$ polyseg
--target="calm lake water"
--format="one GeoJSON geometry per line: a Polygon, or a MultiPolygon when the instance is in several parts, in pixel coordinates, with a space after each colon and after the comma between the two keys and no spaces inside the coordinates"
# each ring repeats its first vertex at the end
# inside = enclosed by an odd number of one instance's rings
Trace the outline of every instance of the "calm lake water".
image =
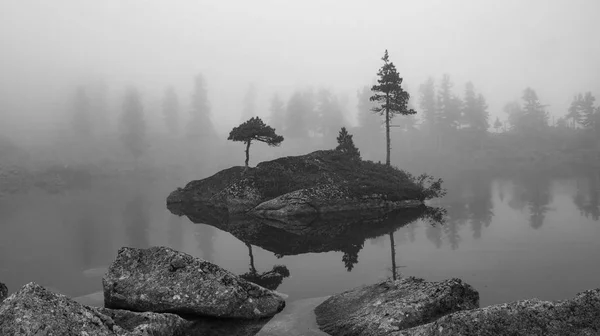
{"type": "Polygon", "coordinates": [[[391,276],[391,233],[395,244],[396,263],[402,275],[422,277],[432,281],[458,277],[475,287],[481,293],[481,306],[534,297],[551,300],[568,298],[580,291],[600,287],[600,268],[599,175],[591,172],[577,177],[553,178],[540,173],[508,178],[490,178],[470,173],[447,181],[448,196],[434,205],[448,209],[448,218],[444,224],[434,226],[421,219],[410,222],[413,215],[399,216],[389,219],[380,227],[363,231],[354,222],[352,232],[329,235],[328,227],[321,225],[317,234],[305,235],[301,229],[254,226],[250,229],[242,223],[214,225],[196,224],[186,217],[175,216],[164,206],[167,194],[187,181],[96,181],[90,190],[71,191],[53,195],[34,190],[28,194],[0,200],[0,280],[8,285],[11,293],[27,282],[33,281],[71,296],[80,296],[101,290],[101,277],[105,267],[110,264],[121,246],[145,247],[155,245],[165,245],[211,261],[237,274],[249,273],[251,261],[258,274],[269,271],[276,265],[285,265],[290,273],[276,290],[289,295],[288,301],[328,295],[391,276]]]}

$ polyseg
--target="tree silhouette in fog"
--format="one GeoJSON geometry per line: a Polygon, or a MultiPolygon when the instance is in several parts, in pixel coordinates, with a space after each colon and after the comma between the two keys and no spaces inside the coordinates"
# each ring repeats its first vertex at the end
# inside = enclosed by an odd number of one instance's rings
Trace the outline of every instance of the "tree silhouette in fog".
{"type": "Polygon", "coordinates": [[[581,214],[587,218],[591,218],[597,222],[600,218],[600,173],[594,171],[590,171],[585,178],[577,181],[577,189],[576,193],[573,197],[573,201],[581,214]]]}
{"type": "Polygon", "coordinates": [[[213,139],[217,136],[211,118],[211,109],[208,98],[208,94],[206,80],[202,74],[197,74],[194,79],[194,85],[191,97],[190,115],[190,119],[187,125],[187,138],[195,140],[201,140],[213,139]]]}
{"type": "Polygon", "coordinates": [[[469,214],[469,218],[474,238],[480,238],[482,234],[482,228],[490,225],[494,215],[493,211],[492,190],[492,179],[484,174],[472,174],[469,184],[470,193],[466,201],[469,214]]]}
{"type": "Polygon", "coordinates": [[[293,139],[308,139],[312,130],[311,123],[314,123],[316,114],[315,107],[315,98],[312,90],[308,89],[308,90],[294,92],[290,98],[287,104],[285,117],[283,134],[293,139]]]}
{"type": "Polygon", "coordinates": [[[542,226],[545,219],[545,215],[550,209],[549,205],[552,201],[551,180],[549,174],[539,173],[525,173],[516,177],[513,184],[512,200],[508,203],[512,208],[522,211],[526,208],[530,216],[529,221],[532,228],[536,229],[542,226]]]}
{"type": "Polygon", "coordinates": [[[248,167],[249,159],[249,152],[252,141],[256,141],[265,143],[270,146],[279,146],[284,139],[283,136],[278,135],[275,133],[275,129],[267,125],[258,117],[254,117],[232,129],[229,135],[228,140],[239,142],[243,142],[246,146],[245,153],[246,157],[245,162],[245,167],[248,167]]]}
{"type": "Polygon", "coordinates": [[[290,273],[287,267],[283,265],[274,265],[271,271],[268,271],[263,273],[259,273],[256,269],[254,261],[254,256],[252,251],[252,247],[250,244],[246,243],[248,250],[250,261],[249,265],[250,271],[239,276],[248,281],[256,284],[265,288],[272,290],[276,290],[280,286],[284,279],[290,276],[290,273]]]}
{"type": "Polygon", "coordinates": [[[284,125],[285,119],[284,121],[286,111],[285,110],[285,105],[283,101],[278,94],[274,94],[272,98],[270,103],[269,112],[270,113],[269,120],[270,125],[277,130],[284,131],[284,125]]]}
{"type": "Polygon", "coordinates": [[[179,99],[176,93],[174,88],[171,86],[166,89],[164,94],[162,106],[163,117],[168,131],[171,135],[177,135],[179,132],[179,128],[180,106],[179,99]]]}
{"type": "Polygon", "coordinates": [[[123,103],[123,111],[121,117],[121,133],[120,138],[126,148],[134,158],[137,161],[141,155],[145,152],[148,146],[146,135],[146,123],[144,117],[144,113],[140,95],[136,88],[133,87],[128,89],[125,95],[123,103]]]}
{"type": "Polygon", "coordinates": [[[147,208],[143,194],[139,191],[137,191],[132,199],[126,203],[122,213],[123,225],[125,228],[125,234],[128,246],[139,248],[147,248],[149,245],[148,234],[149,220],[149,216],[147,212],[147,208]]]}
{"type": "Polygon", "coordinates": [[[345,123],[342,106],[337,96],[327,89],[320,89],[317,94],[317,98],[315,111],[317,119],[316,122],[317,127],[316,131],[322,139],[323,143],[322,145],[328,147],[329,144],[333,144],[333,140],[340,126],[345,123]]]}
{"type": "Polygon", "coordinates": [[[384,63],[378,72],[378,83],[372,86],[371,90],[373,93],[369,100],[378,104],[372,108],[372,111],[384,117],[385,122],[386,140],[386,165],[390,165],[391,146],[390,133],[391,120],[396,115],[409,115],[417,113],[414,110],[408,109],[407,104],[410,97],[409,93],[405,91],[402,87],[403,78],[399,74],[394,64],[389,59],[388,51],[386,50],[382,59],[384,63]]]}

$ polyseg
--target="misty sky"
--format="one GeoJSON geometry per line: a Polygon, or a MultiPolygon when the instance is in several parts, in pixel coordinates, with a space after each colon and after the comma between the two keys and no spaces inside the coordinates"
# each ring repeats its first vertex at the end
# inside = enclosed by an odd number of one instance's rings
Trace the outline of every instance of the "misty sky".
{"type": "Polygon", "coordinates": [[[202,72],[207,79],[214,120],[222,133],[239,121],[244,93],[250,83],[255,83],[259,96],[260,115],[267,115],[268,101],[275,91],[287,98],[291,90],[309,85],[329,87],[349,98],[348,107],[355,113],[355,93],[357,89],[372,82],[381,63],[380,59],[386,47],[412,95],[416,95],[418,86],[429,76],[440,78],[442,73],[449,72],[455,84],[455,91],[462,95],[465,81],[471,80],[486,97],[492,114],[505,117],[501,111],[503,104],[518,97],[526,86],[532,86],[553,115],[563,115],[574,93],[589,91],[600,97],[600,0],[511,0],[343,1],[321,0],[286,1],[282,0],[198,1],[86,0],[0,0],[0,112],[21,120],[44,122],[61,109],[67,91],[79,82],[91,78],[103,78],[109,86],[111,95],[119,97],[127,85],[134,84],[139,87],[148,103],[161,97],[165,86],[174,84],[183,103],[187,103],[194,74],[202,72]]]}

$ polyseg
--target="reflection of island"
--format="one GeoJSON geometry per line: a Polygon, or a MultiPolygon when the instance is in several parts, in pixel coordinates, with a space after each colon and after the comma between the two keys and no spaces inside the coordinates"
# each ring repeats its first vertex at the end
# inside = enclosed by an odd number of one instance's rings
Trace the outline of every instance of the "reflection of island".
{"type": "Polygon", "coordinates": [[[254,262],[254,258],[251,244],[245,243],[249,251],[250,263],[250,271],[241,275],[241,277],[248,281],[252,282],[270,290],[276,290],[282,283],[284,278],[289,277],[290,273],[286,266],[280,265],[275,265],[272,270],[262,273],[258,273],[255,267],[254,262]]]}
{"type": "Polygon", "coordinates": [[[549,204],[552,202],[551,177],[545,173],[533,174],[529,173],[520,175],[514,179],[513,193],[512,198],[509,204],[513,209],[521,211],[527,208],[530,214],[530,226],[535,229],[540,228],[544,222],[546,213],[550,210],[549,204]]]}
{"type": "MultiPolygon", "coordinates": [[[[284,221],[265,219],[241,215],[229,216],[226,210],[205,207],[195,208],[168,207],[174,214],[185,215],[193,222],[207,224],[229,233],[248,245],[254,245],[273,253],[278,257],[308,253],[317,253],[333,251],[343,252],[342,261],[349,272],[358,261],[358,253],[362,248],[365,240],[383,235],[389,234],[399,228],[430,214],[430,208],[423,206],[416,208],[399,210],[387,213],[344,212],[325,214],[315,217],[299,217],[289,218],[284,221]]],[[[250,273],[254,273],[252,265],[250,273]]]]}

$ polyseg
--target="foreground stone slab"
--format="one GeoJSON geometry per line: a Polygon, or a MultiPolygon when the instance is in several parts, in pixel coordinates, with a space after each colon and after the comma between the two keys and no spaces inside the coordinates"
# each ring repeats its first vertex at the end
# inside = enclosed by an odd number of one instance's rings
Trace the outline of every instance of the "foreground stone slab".
{"type": "Polygon", "coordinates": [[[103,279],[104,301],[106,307],[111,308],[138,311],[167,312],[188,315],[251,319],[269,317],[281,311],[285,305],[284,299],[275,293],[248,281],[212,263],[166,247],[154,247],[146,249],[123,247],[118,252],[117,258],[110,267],[103,279]]]}
{"type": "Polygon", "coordinates": [[[439,282],[430,282],[414,277],[410,277],[395,281],[385,281],[372,285],[364,286],[332,296],[315,309],[316,319],[321,330],[333,336],[342,335],[347,336],[360,335],[364,336],[375,335],[395,335],[398,331],[431,322],[447,314],[462,310],[474,309],[479,307],[479,295],[477,291],[459,279],[452,279],[439,282]]]}
{"type": "Polygon", "coordinates": [[[445,316],[431,323],[406,330],[395,335],[426,336],[434,335],[439,336],[451,335],[468,336],[492,336],[497,335],[526,336],[583,336],[600,335],[600,288],[579,293],[571,300],[551,302],[534,299],[496,305],[473,310],[459,312],[445,316]]]}
{"type": "Polygon", "coordinates": [[[172,336],[179,335],[189,323],[176,315],[172,314],[138,313],[100,308],[87,307],[72,300],[63,295],[52,292],[32,282],[22,287],[19,291],[8,297],[0,307],[0,335],[18,335],[22,336],[35,335],[67,335],[130,336],[139,335],[172,336]]]}
{"type": "Polygon", "coordinates": [[[6,285],[0,282],[0,302],[1,304],[8,295],[8,289],[6,285]]]}

